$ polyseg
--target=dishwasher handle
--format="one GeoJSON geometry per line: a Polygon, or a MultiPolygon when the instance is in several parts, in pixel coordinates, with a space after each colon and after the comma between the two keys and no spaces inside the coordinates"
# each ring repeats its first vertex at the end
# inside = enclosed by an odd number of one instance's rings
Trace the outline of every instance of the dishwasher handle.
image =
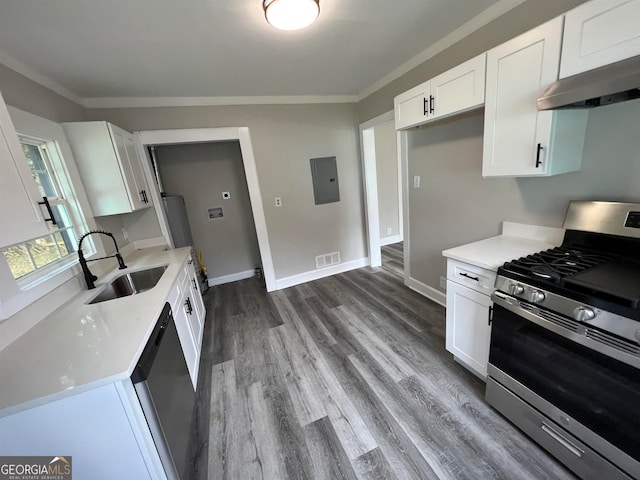
{"type": "Polygon", "coordinates": [[[154,361],[170,322],[174,322],[170,303],[166,303],[159,318],[140,357],[134,370],[131,376],[131,380],[135,384],[146,380],[148,376],[154,361]]]}

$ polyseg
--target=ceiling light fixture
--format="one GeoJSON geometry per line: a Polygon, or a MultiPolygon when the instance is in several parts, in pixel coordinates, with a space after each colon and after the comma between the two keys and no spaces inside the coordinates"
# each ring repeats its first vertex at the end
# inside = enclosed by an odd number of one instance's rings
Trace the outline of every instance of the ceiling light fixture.
{"type": "Polygon", "coordinates": [[[263,7],[267,22],[279,29],[286,30],[295,30],[305,28],[315,21],[319,14],[319,0],[263,0],[263,7]]]}

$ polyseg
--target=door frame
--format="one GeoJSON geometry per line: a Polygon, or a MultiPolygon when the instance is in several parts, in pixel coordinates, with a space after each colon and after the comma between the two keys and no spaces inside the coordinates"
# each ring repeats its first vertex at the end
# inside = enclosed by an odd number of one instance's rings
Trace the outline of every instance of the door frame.
{"type": "MultiPolygon", "coordinates": [[[[362,158],[365,199],[366,219],[369,261],[372,267],[380,267],[382,262],[381,255],[380,228],[377,175],[375,147],[375,127],[394,120],[394,111],[391,110],[359,125],[361,154],[362,158]]],[[[398,176],[398,204],[399,208],[398,215],[400,241],[404,240],[403,197],[403,172],[400,151],[400,135],[398,131],[396,135],[398,176]]]]}
{"type": "Polygon", "coordinates": [[[164,210],[161,206],[161,196],[151,169],[149,156],[146,147],[160,145],[218,142],[227,141],[239,141],[253,216],[267,291],[271,292],[277,289],[271,249],[268,234],[264,209],[250,133],[248,127],[225,127],[223,128],[210,128],[155,130],[135,132],[136,145],[142,158],[148,158],[143,166],[148,185],[152,186],[151,194],[162,233],[169,245],[173,246],[173,242],[164,210]]]}

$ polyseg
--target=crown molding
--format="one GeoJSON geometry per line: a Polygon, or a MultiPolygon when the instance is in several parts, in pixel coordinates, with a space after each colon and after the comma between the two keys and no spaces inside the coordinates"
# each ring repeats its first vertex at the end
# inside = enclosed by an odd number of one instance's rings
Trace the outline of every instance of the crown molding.
{"type": "Polygon", "coordinates": [[[434,44],[375,82],[356,96],[358,102],[379,90],[410,71],[453,45],[507,12],[526,1],[527,0],[501,0],[477,16],[465,23],[460,27],[434,44]]]}
{"type": "Polygon", "coordinates": [[[12,70],[47,88],[73,102],[81,106],[84,106],[83,99],[61,85],[35,70],[25,65],[5,52],[0,49],[0,63],[12,70]]]}
{"type": "Polygon", "coordinates": [[[314,104],[357,103],[357,95],[347,95],[319,96],[309,95],[307,96],[247,96],[225,97],[121,97],[87,98],[82,102],[85,108],[95,109],[102,108],[130,108],[163,107],[210,106],[264,105],[289,104],[314,104]]]}

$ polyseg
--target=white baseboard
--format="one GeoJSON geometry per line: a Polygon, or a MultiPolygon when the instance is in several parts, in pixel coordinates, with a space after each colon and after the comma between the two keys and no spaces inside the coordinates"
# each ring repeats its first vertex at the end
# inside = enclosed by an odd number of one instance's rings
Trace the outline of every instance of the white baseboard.
{"type": "Polygon", "coordinates": [[[400,242],[402,241],[402,236],[400,235],[393,235],[395,236],[390,236],[382,238],[380,238],[380,245],[383,246],[400,242]]]}
{"type": "Polygon", "coordinates": [[[359,268],[361,268],[369,265],[369,258],[365,257],[360,259],[342,263],[332,266],[311,271],[279,279],[276,280],[276,287],[278,290],[283,289],[308,282],[359,268]]]}
{"type": "Polygon", "coordinates": [[[446,308],[446,294],[417,280],[410,277],[405,279],[405,285],[415,291],[437,303],[446,308]]]}
{"type": "Polygon", "coordinates": [[[208,279],[208,283],[211,288],[216,285],[220,285],[246,279],[251,278],[255,275],[255,270],[252,269],[227,275],[211,278],[208,279]]]}

